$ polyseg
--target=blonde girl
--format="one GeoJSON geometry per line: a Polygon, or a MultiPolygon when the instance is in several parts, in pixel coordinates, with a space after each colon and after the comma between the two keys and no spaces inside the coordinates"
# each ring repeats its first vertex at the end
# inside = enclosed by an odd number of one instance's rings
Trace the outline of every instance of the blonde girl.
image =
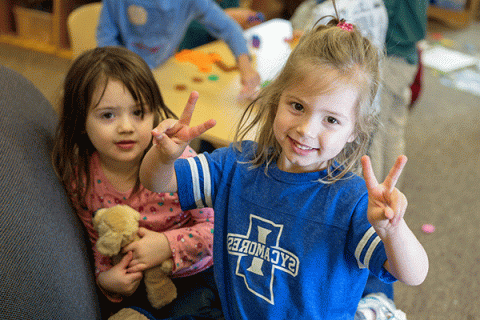
{"type": "Polygon", "coordinates": [[[193,92],[180,120],[165,120],[153,131],[154,143],[142,162],[140,176],[142,183],[152,191],[177,192],[183,209],[210,207],[215,208],[215,226],[214,243],[215,277],[219,290],[226,319],[353,319],[369,273],[386,282],[398,280],[410,285],[418,285],[425,279],[428,268],[428,259],[424,250],[405,222],[406,197],[394,186],[406,162],[406,157],[400,156],[385,181],[379,185],[373,174],[368,156],[362,158],[376,120],[371,105],[378,86],[378,50],[351,24],[334,17],[324,26],[318,26],[303,36],[279,75],[246,110],[238,129],[235,142],[229,147],[188,159],[178,159],[188,141],[215,125],[213,119],[190,129],[189,124],[198,94],[193,92]],[[361,159],[365,180],[352,172],[361,159]],[[246,135],[257,129],[255,141],[246,141],[246,135]]]}
{"type": "MultiPolygon", "coordinates": [[[[126,49],[118,47],[104,47],[87,51],[74,61],[65,78],[60,119],[57,130],[53,156],[54,165],[82,222],[85,226],[92,244],[97,282],[101,291],[112,304],[112,311],[127,306],[135,306],[163,316],[174,316],[208,310],[212,307],[203,296],[206,292],[215,298],[215,287],[210,288],[213,281],[212,269],[213,213],[212,209],[181,210],[176,193],[155,193],[144,188],[139,181],[139,166],[152,141],[151,131],[160,121],[176,117],[165,104],[157,84],[148,66],[140,56],[126,49]],[[124,248],[125,255],[119,264],[113,266],[111,259],[99,253],[94,245],[99,237],[92,224],[92,217],[98,209],[112,206],[125,203],[141,213],[139,234],[142,239],[124,248]],[[178,290],[178,298],[171,305],[155,311],[148,303],[142,282],[143,271],[171,258],[174,262],[173,278],[178,290]]],[[[196,155],[192,149],[186,148],[183,158],[196,155]]],[[[220,308],[212,308],[218,313],[220,308]]]]}

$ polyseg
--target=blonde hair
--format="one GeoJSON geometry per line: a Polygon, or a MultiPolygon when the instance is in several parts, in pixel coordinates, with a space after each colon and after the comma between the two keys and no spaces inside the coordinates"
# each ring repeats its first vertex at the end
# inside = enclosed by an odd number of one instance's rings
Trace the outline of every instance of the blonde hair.
{"type": "Polygon", "coordinates": [[[333,71],[326,74],[336,74],[335,79],[328,79],[333,83],[353,83],[359,90],[356,108],[354,133],[356,138],[352,143],[348,143],[338,155],[327,162],[328,176],[320,182],[327,183],[333,183],[358,168],[358,164],[361,157],[366,151],[371,135],[378,121],[375,110],[372,106],[379,84],[379,62],[380,56],[377,48],[353,25],[351,30],[346,30],[336,25],[344,21],[334,17],[325,25],[318,25],[303,36],[289,57],[284,67],[280,73],[269,85],[262,89],[259,95],[247,108],[241,118],[234,139],[234,146],[241,151],[240,142],[246,138],[247,134],[251,131],[257,130],[255,140],[259,144],[250,162],[253,168],[265,165],[267,171],[269,165],[277,160],[282,150],[275,138],[273,130],[273,124],[282,92],[293,85],[300,83],[308,72],[315,72],[315,67],[333,71]]]}

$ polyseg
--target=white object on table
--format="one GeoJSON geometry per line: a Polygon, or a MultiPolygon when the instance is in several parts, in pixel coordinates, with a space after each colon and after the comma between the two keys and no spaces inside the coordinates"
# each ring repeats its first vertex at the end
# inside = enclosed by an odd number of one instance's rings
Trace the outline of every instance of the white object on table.
{"type": "Polygon", "coordinates": [[[292,26],[290,21],[282,19],[273,19],[248,29],[244,32],[244,36],[250,45],[250,49],[251,49],[256,58],[256,68],[261,78],[261,82],[274,79],[276,75],[280,72],[291,52],[291,46],[284,40],[292,37],[292,26]],[[252,48],[251,44],[253,36],[258,36],[260,40],[260,45],[258,49],[252,48]]]}

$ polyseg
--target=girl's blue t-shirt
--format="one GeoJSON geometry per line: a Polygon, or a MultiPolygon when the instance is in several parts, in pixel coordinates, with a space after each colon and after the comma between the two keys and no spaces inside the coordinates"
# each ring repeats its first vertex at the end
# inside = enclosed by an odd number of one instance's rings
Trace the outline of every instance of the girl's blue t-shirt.
{"type": "Polygon", "coordinates": [[[215,212],[214,235],[214,259],[215,277],[226,319],[353,319],[360,298],[370,271],[386,282],[392,282],[396,279],[383,268],[386,256],[383,244],[367,220],[368,193],[363,179],[353,174],[332,184],[323,184],[317,180],[326,176],[326,171],[307,173],[290,173],[282,171],[272,164],[266,173],[264,166],[253,170],[248,163],[256,144],[252,142],[243,142],[241,153],[232,147],[219,149],[210,154],[203,154],[190,159],[176,161],[175,168],[178,181],[178,195],[183,210],[206,206],[213,207],[215,212]]]}

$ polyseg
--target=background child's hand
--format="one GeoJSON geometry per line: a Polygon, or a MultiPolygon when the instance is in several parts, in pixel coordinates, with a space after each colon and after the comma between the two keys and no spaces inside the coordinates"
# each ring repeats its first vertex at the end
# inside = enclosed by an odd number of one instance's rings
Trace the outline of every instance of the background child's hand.
{"type": "Polygon", "coordinates": [[[133,258],[129,263],[127,271],[130,272],[140,272],[158,265],[167,259],[171,258],[172,254],[168,240],[164,234],[143,228],[139,228],[138,233],[141,239],[128,245],[123,248],[123,252],[129,252],[133,253],[133,258]]]}
{"type": "Polygon", "coordinates": [[[265,18],[264,18],[263,14],[257,12],[250,9],[244,8],[228,8],[224,9],[225,13],[237,22],[243,29],[247,29],[263,22],[265,18]]]}
{"type": "Polygon", "coordinates": [[[376,229],[387,230],[398,225],[400,220],[403,219],[407,205],[407,200],[404,194],[399,191],[395,186],[407,161],[407,157],[403,155],[398,157],[394,165],[383,183],[379,184],[374,174],[369,157],[365,156],[361,158],[364,177],[368,191],[369,196],[368,213],[368,220],[376,229]]]}
{"type": "Polygon", "coordinates": [[[201,124],[194,127],[189,127],[189,126],[194,109],[199,96],[197,91],[193,91],[190,95],[189,99],[179,120],[167,119],[163,121],[151,132],[154,137],[154,144],[163,151],[162,153],[165,157],[165,162],[176,160],[183,152],[189,142],[211,128],[216,124],[215,120],[211,119],[201,124]]]}
{"type": "Polygon", "coordinates": [[[118,264],[114,266],[110,269],[99,274],[97,279],[99,286],[109,293],[116,294],[124,296],[130,296],[135,292],[139,285],[143,276],[142,272],[131,272],[127,271],[128,266],[132,260],[133,254],[129,251],[122,259],[118,264]]]}
{"type": "Polygon", "coordinates": [[[253,67],[248,56],[249,55],[241,55],[238,59],[238,64],[241,80],[242,88],[240,94],[240,98],[247,98],[255,93],[257,86],[259,86],[261,78],[259,74],[253,67]]]}

